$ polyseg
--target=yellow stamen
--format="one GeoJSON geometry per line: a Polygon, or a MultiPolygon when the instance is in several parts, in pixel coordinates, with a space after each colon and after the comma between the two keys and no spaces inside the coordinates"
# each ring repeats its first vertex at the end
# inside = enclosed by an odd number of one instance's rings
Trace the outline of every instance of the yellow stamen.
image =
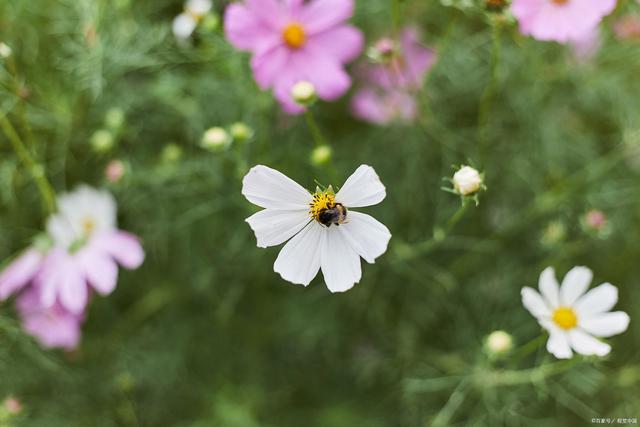
{"type": "Polygon", "coordinates": [[[95,223],[93,219],[91,218],[84,218],[82,222],[82,226],[84,233],[88,235],[90,234],[94,231],[95,227],[95,223]]]}
{"type": "Polygon", "coordinates": [[[552,0],[552,2],[558,5],[564,5],[570,1],[568,0],[552,0]]]}
{"type": "Polygon", "coordinates": [[[290,48],[297,49],[301,47],[305,44],[306,39],[306,35],[303,27],[298,23],[293,22],[287,25],[282,32],[282,36],[284,41],[290,48]]]}
{"type": "Polygon", "coordinates": [[[330,209],[335,207],[335,194],[334,196],[333,191],[330,186],[326,191],[318,191],[313,195],[313,199],[310,205],[310,209],[309,213],[312,218],[318,221],[321,210],[330,209]]]}
{"type": "Polygon", "coordinates": [[[552,318],[555,323],[562,328],[566,330],[572,329],[577,326],[577,318],[576,314],[572,308],[566,307],[558,307],[554,312],[552,318]]]}

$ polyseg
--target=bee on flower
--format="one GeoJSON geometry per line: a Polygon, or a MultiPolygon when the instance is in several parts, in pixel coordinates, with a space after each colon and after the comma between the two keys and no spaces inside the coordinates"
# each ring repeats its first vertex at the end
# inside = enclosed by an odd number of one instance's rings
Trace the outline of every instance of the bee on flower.
{"type": "Polygon", "coordinates": [[[371,264],[385,252],[391,235],[386,226],[370,216],[351,209],[375,205],[381,202],[386,196],[386,190],[372,166],[360,165],[336,193],[331,186],[311,193],[283,174],[266,166],[259,165],[252,168],[243,179],[242,194],[252,203],[265,209],[245,219],[256,235],[258,247],[266,248],[287,242],[280,252],[274,264],[274,271],[280,274],[283,279],[293,283],[307,286],[321,269],[327,288],[332,292],[343,292],[352,288],[361,278],[360,256],[371,264]]]}
{"type": "Polygon", "coordinates": [[[618,299],[618,289],[609,283],[604,283],[587,292],[593,276],[591,270],[585,267],[575,267],[568,272],[559,287],[553,268],[549,267],[542,272],[539,279],[539,292],[529,287],[524,287],[521,292],[523,305],[537,319],[539,324],[550,333],[546,349],[558,359],[570,359],[574,352],[584,355],[606,356],[611,351],[611,347],[599,339],[619,334],[626,330],[630,320],[627,313],[620,311],[610,312],[618,299]]]}

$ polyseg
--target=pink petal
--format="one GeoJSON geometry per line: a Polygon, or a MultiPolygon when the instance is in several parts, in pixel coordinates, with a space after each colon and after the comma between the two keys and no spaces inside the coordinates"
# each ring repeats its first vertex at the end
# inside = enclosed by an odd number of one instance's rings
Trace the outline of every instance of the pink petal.
{"type": "Polygon", "coordinates": [[[347,25],[342,25],[337,27],[310,37],[307,43],[308,47],[315,51],[320,51],[335,58],[342,63],[346,63],[357,57],[362,51],[364,43],[364,39],[362,34],[357,28],[347,25]]]}
{"type": "Polygon", "coordinates": [[[34,278],[40,267],[43,257],[41,253],[34,249],[28,249],[18,257],[10,264],[5,269],[0,275],[0,300],[4,300],[12,294],[20,290],[28,284],[34,278]]]}
{"type": "Polygon", "coordinates": [[[58,290],[59,301],[62,306],[74,314],[79,314],[83,312],[88,302],[88,287],[80,265],[75,259],[67,265],[64,271],[62,271],[59,277],[58,290]]]}
{"type": "Polygon", "coordinates": [[[95,237],[95,242],[91,244],[100,248],[100,249],[114,258],[118,264],[128,269],[137,269],[143,263],[145,256],[144,251],[138,239],[135,235],[124,231],[118,230],[117,231],[103,234],[95,237]]]}
{"type": "Polygon", "coordinates": [[[316,34],[341,24],[352,16],[354,11],[354,0],[313,0],[303,8],[300,14],[300,20],[308,34],[316,34]]]}
{"type": "MultiPolygon", "coordinates": [[[[274,0],[264,0],[264,10],[260,8],[252,8],[248,1],[247,4],[235,3],[228,6],[225,13],[224,24],[226,37],[234,47],[238,49],[256,51],[260,49],[266,44],[270,44],[274,43],[281,38],[280,31],[275,22],[263,13],[279,7],[274,0]]],[[[279,17],[279,10],[276,12],[279,17]]]]}
{"type": "Polygon", "coordinates": [[[89,284],[101,294],[104,295],[110,294],[115,288],[117,283],[118,269],[116,264],[108,253],[88,247],[77,254],[77,258],[82,267],[83,272],[89,284]]]}
{"type": "Polygon", "coordinates": [[[254,55],[251,60],[251,65],[254,75],[256,81],[262,90],[269,88],[279,76],[283,74],[287,68],[290,55],[290,50],[286,47],[282,45],[277,46],[254,55]]]}
{"type": "Polygon", "coordinates": [[[360,119],[371,123],[383,125],[387,124],[392,120],[392,115],[381,96],[379,96],[373,89],[362,89],[355,93],[351,101],[351,109],[354,116],[360,119]]]}

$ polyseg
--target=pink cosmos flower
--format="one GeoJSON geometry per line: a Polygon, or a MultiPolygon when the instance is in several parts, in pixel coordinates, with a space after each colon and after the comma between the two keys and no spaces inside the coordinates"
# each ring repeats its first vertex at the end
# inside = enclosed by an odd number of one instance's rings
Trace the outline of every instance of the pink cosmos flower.
{"type": "Polygon", "coordinates": [[[376,55],[380,57],[380,63],[370,64],[361,69],[361,79],[363,86],[353,97],[351,107],[354,115],[363,120],[378,124],[388,124],[393,121],[411,121],[415,119],[417,111],[415,95],[422,87],[427,73],[436,61],[435,51],[420,44],[420,36],[417,28],[409,27],[403,31],[400,40],[399,46],[393,46],[393,42],[388,39],[383,39],[377,43],[374,48],[376,55]]]}
{"type": "Polygon", "coordinates": [[[543,41],[556,41],[562,43],[566,43],[572,40],[580,39],[583,35],[594,29],[606,15],[612,12],[616,5],[616,0],[514,0],[511,7],[511,11],[518,21],[522,33],[543,41]]]}
{"type": "Polygon", "coordinates": [[[23,329],[30,334],[35,337],[42,346],[48,348],[62,348],[68,350],[72,350],[76,348],[80,340],[81,334],[80,328],[84,318],[84,314],[74,314],[63,308],[59,303],[49,307],[42,305],[39,290],[35,287],[31,287],[20,295],[16,301],[17,310],[22,321],[23,329]]]}
{"type": "Polygon", "coordinates": [[[130,234],[116,228],[116,204],[112,196],[106,191],[98,191],[87,186],[81,186],[73,192],[61,195],[58,199],[59,213],[49,218],[47,229],[54,241],[54,247],[46,256],[36,280],[40,290],[42,305],[50,308],[59,302],[64,309],[76,314],[82,313],[87,303],[89,294],[88,285],[102,295],[107,295],[115,289],[117,282],[118,264],[129,269],[134,269],[140,266],[144,259],[144,252],[137,238],[130,234]]]}
{"type": "Polygon", "coordinates": [[[251,66],[256,80],[262,90],[272,88],[275,96],[287,112],[294,114],[305,110],[291,98],[292,85],[300,81],[310,81],[315,87],[319,98],[329,101],[337,99],[347,91],[351,83],[350,76],[344,71],[344,65],[356,57],[362,51],[363,37],[359,30],[345,23],[353,14],[354,0],[312,0],[308,2],[301,0],[246,0],[229,6],[225,14],[225,31],[228,39],[235,48],[252,52],[251,66]]]}
{"type": "Polygon", "coordinates": [[[11,295],[21,290],[32,283],[40,269],[44,255],[39,251],[33,248],[29,248],[10,263],[5,270],[0,273],[0,300],[5,300],[11,295]]]}

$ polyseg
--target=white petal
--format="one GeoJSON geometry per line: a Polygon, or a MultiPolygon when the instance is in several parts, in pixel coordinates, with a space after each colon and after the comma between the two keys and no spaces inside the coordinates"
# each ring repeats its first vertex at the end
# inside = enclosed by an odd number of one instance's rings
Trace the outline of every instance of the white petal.
{"type": "Polygon", "coordinates": [[[622,333],[627,329],[630,321],[628,314],[624,312],[618,311],[619,312],[614,312],[599,314],[589,318],[584,319],[580,318],[579,327],[590,334],[600,337],[608,337],[622,333]]]}
{"type": "Polygon", "coordinates": [[[312,220],[307,210],[282,210],[266,209],[256,213],[245,220],[254,232],[257,239],[257,246],[264,248],[278,245],[288,240],[298,232],[312,220]]]}
{"type": "Polygon", "coordinates": [[[570,347],[568,338],[567,334],[561,331],[554,331],[556,332],[551,332],[546,346],[547,350],[557,358],[560,359],[568,359],[572,357],[572,352],[570,347]]]}
{"type": "Polygon", "coordinates": [[[325,229],[325,238],[323,248],[321,254],[321,266],[326,285],[331,292],[343,292],[353,287],[355,283],[359,282],[361,275],[360,257],[338,229],[340,227],[331,226],[325,229]]]}
{"type": "Polygon", "coordinates": [[[569,331],[569,341],[573,349],[578,353],[584,355],[590,355],[605,356],[610,352],[611,348],[609,345],[599,340],[576,328],[569,331]]]}
{"type": "Polygon", "coordinates": [[[609,283],[604,283],[594,288],[577,300],[574,307],[579,317],[589,317],[595,314],[606,312],[612,309],[618,300],[618,292],[617,288],[609,283]]]}
{"type": "Polygon", "coordinates": [[[263,208],[286,209],[294,210],[301,209],[309,209],[309,204],[312,199],[312,195],[300,185],[283,174],[271,168],[261,165],[257,165],[252,168],[243,179],[243,184],[242,193],[250,202],[263,208]]]}
{"type": "Polygon", "coordinates": [[[374,205],[380,203],[386,196],[386,190],[375,171],[371,166],[365,165],[361,165],[345,182],[336,195],[336,200],[348,207],[361,207],[374,205]]]}
{"type": "Polygon", "coordinates": [[[391,235],[387,227],[369,215],[357,212],[349,211],[347,215],[347,223],[340,225],[339,230],[344,236],[347,241],[361,257],[370,263],[374,263],[376,258],[380,256],[386,251],[391,235]]]}
{"type": "Polygon", "coordinates": [[[548,304],[550,308],[555,308],[559,306],[559,286],[556,278],[554,269],[551,267],[547,267],[541,274],[539,278],[539,282],[538,286],[543,296],[548,304]]]}
{"type": "Polygon", "coordinates": [[[174,34],[176,38],[181,39],[185,39],[189,38],[195,29],[197,25],[197,23],[191,14],[185,13],[181,13],[175,17],[173,21],[172,28],[174,34]]]}
{"type": "Polygon", "coordinates": [[[571,306],[584,294],[592,280],[593,275],[590,269],[583,267],[574,267],[564,277],[560,291],[560,304],[566,306],[571,306]]]}
{"type": "Polygon", "coordinates": [[[185,8],[192,13],[198,15],[204,15],[210,11],[212,7],[212,3],[211,0],[188,0],[185,4],[185,8]]]}
{"type": "Polygon", "coordinates": [[[306,227],[289,241],[281,250],[274,264],[274,271],[280,274],[282,278],[295,284],[300,284],[307,286],[317,274],[320,267],[321,254],[320,252],[325,236],[323,227],[314,220],[306,227]]]}
{"type": "Polygon", "coordinates": [[[524,287],[521,291],[522,301],[523,305],[533,316],[537,318],[550,316],[550,310],[540,294],[533,289],[529,287],[524,287]]]}

